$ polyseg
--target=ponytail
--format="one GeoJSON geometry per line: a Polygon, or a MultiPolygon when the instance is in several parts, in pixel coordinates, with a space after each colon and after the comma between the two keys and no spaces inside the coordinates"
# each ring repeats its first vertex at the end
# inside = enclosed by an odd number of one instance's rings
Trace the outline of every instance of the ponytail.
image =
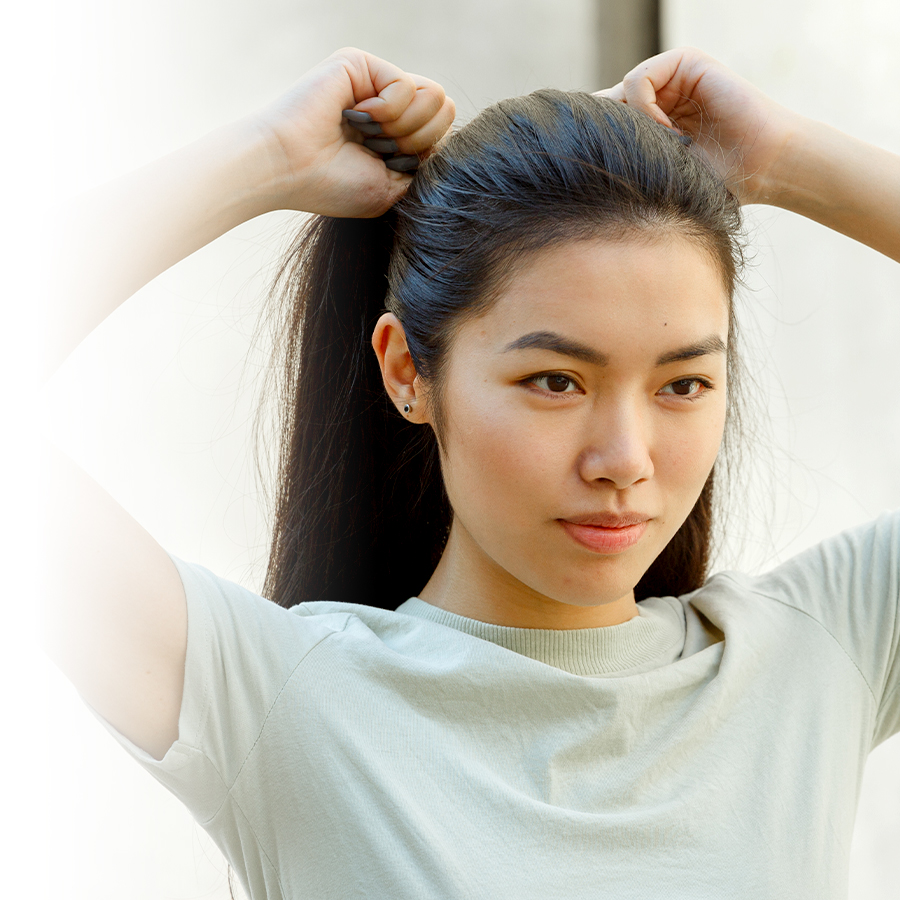
{"type": "Polygon", "coordinates": [[[384,309],[395,223],[394,210],[377,219],[312,218],[297,236],[277,276],[272,295],[279,308],[276,344],[280,442],[272,540],[264,594],[283,607],[310,601],[353,602],[392,610],[424,587],[438,563],[449,532],[451,511],[444,489],[434,433],[430,427],[413,425],[401,417],[386,394],[370,335],[384,309]]]}

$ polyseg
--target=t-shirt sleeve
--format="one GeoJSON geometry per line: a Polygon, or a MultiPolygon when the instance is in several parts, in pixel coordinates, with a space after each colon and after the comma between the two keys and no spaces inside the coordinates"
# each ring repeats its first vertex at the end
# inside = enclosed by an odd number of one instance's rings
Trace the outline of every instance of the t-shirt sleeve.
{"type": "Polygon", "coordinates": [[[262,730],[268,713],[289,679],[308,652],[335,630],[306,614],[304,608],[286,609],[231,581],[217,577],[206,568],[171,557],[182,579],[187,603],[187,642],[184,688],[178,726],[178,738],[160,761],[130,741],[91,708],[93,713],[122,747],[189,808],[201,825],[215,817],[262,730]]]}
{"type": "Polygon", "coordinates": [[[900,731],[900,510],[884,513],[872,522],[842,532],[799,554],[755,581],[756,589],[791,605],[816,619],[831,635],[857,667],[873,695],[877,712],[872,748],[900,731]]]}

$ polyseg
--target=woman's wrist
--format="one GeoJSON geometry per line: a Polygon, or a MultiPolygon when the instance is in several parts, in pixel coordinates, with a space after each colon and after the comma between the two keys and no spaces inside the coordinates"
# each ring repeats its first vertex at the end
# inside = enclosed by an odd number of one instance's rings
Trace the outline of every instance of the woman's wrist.
{"type": "Polygon", "coordinates": [[[271,134],[253,117],[247,117],[220,128],[201,139],[215,154],[209,164],[218,167],[223,212],[233,221],[231,227],[271,211],[287,208],[289,177],[284,170],[283,157],[271,134]]]}
{"type": "Polygon", "coordinates": [[[774,159],[765,176],[760,179],[756,202],[776,206],[805,215],[804,209],[824,201],[824,197],[820,197],[822,168],[827,161],[828,152],[822,144],[821,129],[829,129],[823,124],[795,113],[792,120],[784,130],[783,137],[774,159]]]}
{"type": "Polygon", "coordinates": [[[757,200],[802,215],[865,244],[900,261],[900,156],[852,137],[824,123],[797,115],[775,163],[771,167],[757,200]]]}
{"type": "Polygon", "coordinates": [[[745,159],[739,189],[740,200],[743,205],[763,204],[778,205],[777,200],[786,190],[792,176],[791,170],[798,134],[802,132],[805,120],[800,116],[782,107],[773,104],[767,114],[764,125],[758,128],[752,141],[752,156],[750,160],[745,159]]]}

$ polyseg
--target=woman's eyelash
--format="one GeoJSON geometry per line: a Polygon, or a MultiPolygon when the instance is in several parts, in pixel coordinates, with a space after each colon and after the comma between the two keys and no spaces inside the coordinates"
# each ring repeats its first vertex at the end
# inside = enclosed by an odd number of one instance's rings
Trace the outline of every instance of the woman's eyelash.
{"type": "Polygon", "coordinates": [[[673,391],[670,395],[679,397],[691,401],[698,399],[709,390],[713,390],[713,384],[706,379],[697,377],[678,379],[664,386],[663,390],[679,385],[692,385],[697,384],[701,385],[703,389],[690,394],[681,394],[673,391]]]}
{"type": "MultiPolygon", "coordinates": [[[[669,395],[692,401],[697,399],[707,391],[713,389],[712,383],[704,378],[693,377],[675,380],[664,386],[661,392],[669,388],[673,388],[669,395]],[[700,385],[703,389],[687,393],[678,393],[674,390],[675,386],[692,386],[700,385]]],[[[571,385],[579,387],[576,381],[571,377],[559,372],[551,372],[534,375],[526,379],[523,383],[536,385],[540,380],[552,378],[561,379],[571,385]]],[[[557,396],[565,396],[576,392],[570,390],[554,391],[544,387],[541,393],[557,396]]]]}
{"type": "MultiPolygon", "coordinates": [[[[550,372],[548,373],[543,373],[529,377],[524,383],[529,384],[536,384],[539,380],[544,379],[553,378],[562,379],[573,385],[578,386],[574,379],[562,373],[556,372],[550,372]]],[[[569,390],[561,391],[553,391],[548,388],[544,388],[541,392],[552,395],[568,395],[575,392],[569,390]]]]}

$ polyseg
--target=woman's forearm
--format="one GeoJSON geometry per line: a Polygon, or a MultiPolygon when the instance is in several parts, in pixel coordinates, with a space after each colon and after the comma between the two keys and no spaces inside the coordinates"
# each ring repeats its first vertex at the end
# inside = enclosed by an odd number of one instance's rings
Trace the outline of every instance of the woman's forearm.
{"type": "Polygon", "coordinates": [[[852,137],[823,123],[799,116],[778,163],[770,174],[766,190],[762,192],[759,201],[795,212],[859,241],[900,262],[900,156],[852,137]]]}
{"type": "Polygon", "coordinates": [[[405,193],[413,176],[387,166],[381,153],[363,146],[361,134],[348,125],[341,112],[350,108],[367,114],[403,155],[427,155],[452,125],[456,107],[438,83],[404,71],[386,61],[353,47],[340,49],[307,72],[281,96],[255,114],[223,128],[189,146],[78,199],[53,227],[57,238],[51,249],[51,274],[42,331],[45,373],[49,375],[78,343],[117,306],[160,273],[234,227],[265,212],[285,208],[338,217],[373,217],[382,215],[405,193]]]}
{"type": "Polygon", "coordinates": [[[277,207],[276,174],[270,149],[254,125],[241,122],[216,130],[195,143],[73,200],[57,222],[44,326],[46,375],[51,373],[78,343],[127,298],[168,268],[241,223],[277,207]]]}

